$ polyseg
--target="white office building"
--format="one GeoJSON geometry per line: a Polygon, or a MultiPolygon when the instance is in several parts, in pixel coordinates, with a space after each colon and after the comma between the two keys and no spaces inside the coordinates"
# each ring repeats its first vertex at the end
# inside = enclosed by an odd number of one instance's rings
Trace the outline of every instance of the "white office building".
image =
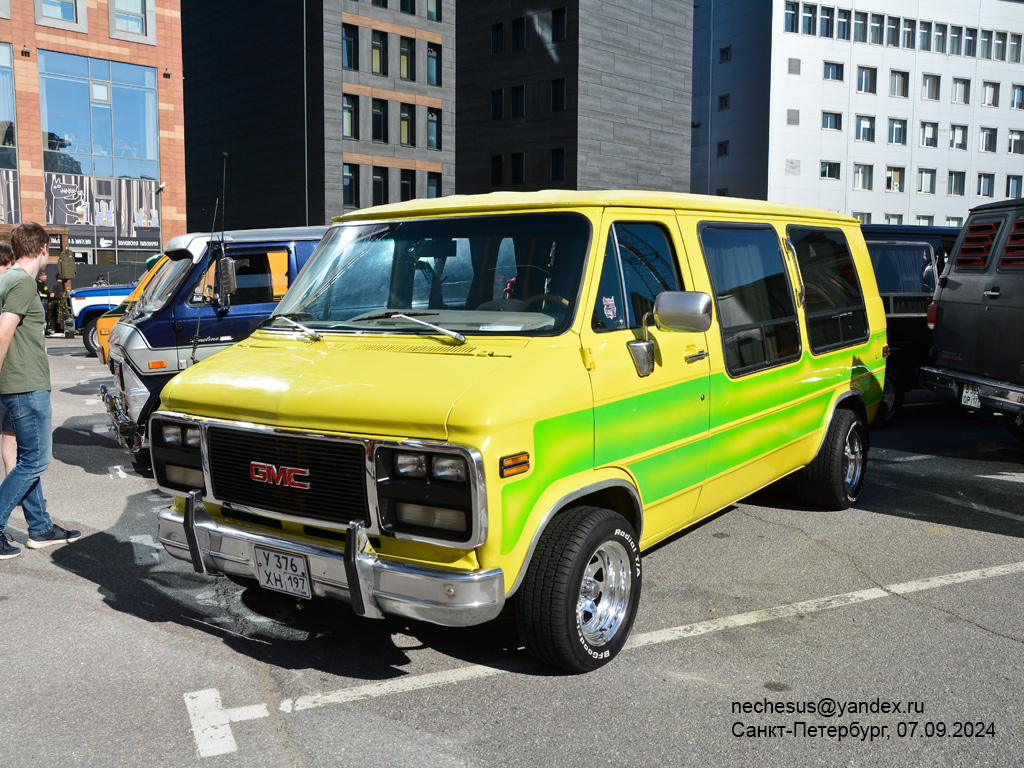
{"type": "Polygon", "coordinates": [[[972,205],[1024,195],[1024,3],[1019,0],[893,0],[843,4],[813,3],[782,0],[706,0],[695,7],[691,191],[819,206],[856,216],[866,223],[961,225],[972,205]]]}

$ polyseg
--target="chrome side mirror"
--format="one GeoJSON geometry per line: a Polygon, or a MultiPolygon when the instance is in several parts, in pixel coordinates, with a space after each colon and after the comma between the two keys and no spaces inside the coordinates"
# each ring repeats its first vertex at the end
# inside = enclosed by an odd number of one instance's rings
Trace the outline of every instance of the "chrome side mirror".
{"type": "Polygon", "coordinates": [[[707,293],[692,291],[664,291],[656,297],[653,313],[658,330],[665,330],[702,333],[708,331],[712,323],[712,299],[707,293]]]}
{"type": "Polygon", "coordinates": [[[649,338],[648,329],[648,323],[651,313],[645,313],[641,322],[643,329],[644,338],[627,342],[627,347],[631,355],[639,377],[647,377],[653,372],[655,364],[655,343],[649,338]]]}

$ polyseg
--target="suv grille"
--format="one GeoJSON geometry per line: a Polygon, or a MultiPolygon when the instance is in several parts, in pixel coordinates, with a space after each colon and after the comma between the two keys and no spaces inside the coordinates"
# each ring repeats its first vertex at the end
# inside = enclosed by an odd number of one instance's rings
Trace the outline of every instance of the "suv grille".
{"type": "Polygon", "coordinates": [[[368,521],[364,451],[362,445],[306,437],[215,427],[208,429],[208,447],[213,496],[222,502],[330,522],[368,521]]]}

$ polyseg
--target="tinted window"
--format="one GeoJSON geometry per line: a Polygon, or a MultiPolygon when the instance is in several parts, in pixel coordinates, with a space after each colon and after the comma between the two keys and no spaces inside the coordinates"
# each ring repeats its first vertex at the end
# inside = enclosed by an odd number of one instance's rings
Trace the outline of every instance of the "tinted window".
{"type": "Polygon", "coordinates": [[[864,300],[848,243],[842,231],[834,229],[818,229],[790,226],[787,233],[796,250],[797,260],[803,285],[803,302],[807,320],[809,341],[813,353],[864,341],[868,336],[868,325],[864,300]]]}
{"type": "Polygon", "coordinates": [[[799,335],[795,304],[785,271],[777,235],[771,227],[710,224],[702,224],[700,230],[701,245],[712,281],[725,352],[727,370],[733,374],[746,373],[797,358],[799,354],[799,335]]]}

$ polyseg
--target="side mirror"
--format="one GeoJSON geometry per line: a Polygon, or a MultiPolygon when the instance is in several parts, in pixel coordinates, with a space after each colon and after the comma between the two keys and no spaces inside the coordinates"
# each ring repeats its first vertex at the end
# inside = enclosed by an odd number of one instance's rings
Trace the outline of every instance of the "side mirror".
{"type": "Polygon", "coordinates": [[[223,255],[218,259],[219,292],[219,296],[221,307],[226,309],[230,303],[230,297],[237,289],[236,263],[234,259],[223,255]]]}
{"type": "Polygon", "coordinates": [[[653,312],[656,325],[660,330],[704,333],[710,329],[712,322],[712,299],[707,293],[691,291],[666,291],[659,294],[656,298],[653,312]]]}

